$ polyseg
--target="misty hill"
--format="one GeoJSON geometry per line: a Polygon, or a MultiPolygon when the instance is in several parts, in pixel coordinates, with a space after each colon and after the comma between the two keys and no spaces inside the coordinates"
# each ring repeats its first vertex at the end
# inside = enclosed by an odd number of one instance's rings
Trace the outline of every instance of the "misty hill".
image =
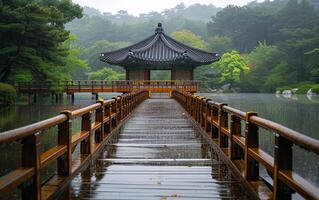
{"type": "Polygon", "coordinates": [[[103,40],[136,42],[146,37],[153,32],[155,27],[158,22],[162,22],[166,33],[170,34],[171,32],[183,29],[188,29],[202,37],[206,37],[207,23],[222,8],[218,8],[211,4],[207,5],[195,4],[187,7],[182,3],[173,8],[164,10],[163,12],[153,12],[141,14],[137,16],[130,15],[127,11],[122,10],[115,14],[107,13],[102,13],[97,9],[89,7],[84,7],[84,17],[72,21],[65,27],[78,36],[78,44],[82,46],[88,46],[96,41],[103,40]]]}

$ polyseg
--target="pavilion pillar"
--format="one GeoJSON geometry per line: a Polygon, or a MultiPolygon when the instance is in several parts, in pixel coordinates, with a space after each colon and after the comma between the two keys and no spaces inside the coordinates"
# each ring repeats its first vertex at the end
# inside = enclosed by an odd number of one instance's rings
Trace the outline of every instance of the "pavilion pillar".
{"type": "Polygon", "coordinates": [[[126,67],[125,69],[126,75],[126,80],[130,80],[129,71],[126,67]]]}
{"type": "Polygon", "coordinates": [[[171,80],[176,80],[176,69],[174,68],[172,69],[171,70],[171,80]]]}
{"type": "Polygon", "coordinates": [[[150,80],[150,69],[144,69],[144,80],[150,80]]]}

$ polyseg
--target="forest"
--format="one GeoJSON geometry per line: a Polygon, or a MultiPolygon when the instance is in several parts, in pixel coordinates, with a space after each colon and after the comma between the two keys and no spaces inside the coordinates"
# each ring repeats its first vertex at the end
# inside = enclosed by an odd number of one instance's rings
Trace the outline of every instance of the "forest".
{"type": "Polygon", "coordinates": [[[211,65],[198,67],[195,72],[195,79],[200,80],[204,91],[215,91],[223,87],[225,92],[261,92],[272,93],[278,90],[298,88],[298,93],[305,93],[311,88],[315,91],[319,91],[319,3],[315,0],[279,0],[259,2],[253,2],[241,7],[230,5],[224,8],[220,8],[210,5],[195,4],[187,7],[182,3],[171,9],[167,9],[162,12],[152,12],[134,16],[123,10],[115,14],[109,13],[102,13],[94,8],[86,7],[82,8],[68,0],[18,0],[0,1],[0,66],[0,82],[12,84],[16,82],[37,80],[54,82],[62,80],[75,79],[100,79],[111,80],[124,79],[123,68],[116,66],[111,66],[101,62],[98,58],[101,52],[106,52],[130,45],[143,39],[153,33],[158,22],[162,22],[165,32],[169,35],[182,42],[191,46],[220,54],[221,60],[211,65]]]}

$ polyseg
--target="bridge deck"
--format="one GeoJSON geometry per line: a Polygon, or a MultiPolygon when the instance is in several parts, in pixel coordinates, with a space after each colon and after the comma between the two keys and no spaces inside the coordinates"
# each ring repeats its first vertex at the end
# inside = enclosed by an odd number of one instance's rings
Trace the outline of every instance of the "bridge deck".
{"type": "Polygon", "coordinates": [[[241,184],[232,174],[229,168],[222,162],[217,154],[212,148],[212,144],[193,128],[192,124],[187,118],[179,104],[174,99],[146,99],[135,111],[123,127],[119,135],[115,136],[110,144],[106,146],[103,154],[90,166],[73,180],[70,184],[67,190],[68,195],[75,199],[155,199],[159,200],[174,199],[248,199],[241,184]]]}

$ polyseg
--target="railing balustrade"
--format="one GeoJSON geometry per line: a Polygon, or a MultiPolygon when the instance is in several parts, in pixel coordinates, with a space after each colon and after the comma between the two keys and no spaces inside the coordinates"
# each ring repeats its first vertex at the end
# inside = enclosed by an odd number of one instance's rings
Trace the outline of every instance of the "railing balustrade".
{"type": "Polygon", "coordinates": [[[173,91],[172,97],[176,99],[201,127],[232,162],[244,179],[258,192],[262,190],[259,186],[263,183],[259,177],[259,165],[263,165],[267,170],[273,179],[271,195],[273,199],[292,199],[292,192],[297,192],[306,199],[319,199],[319,188],[303,178],[294,171],[292,166],[293,156],[292,146],[296,145],[303,148],[308,152],[313,152],[318,155],[319,153],[319,141],[297,132],[282,125],[260,117],[254,112],[244,112],[231,107],[226,104],[214,102],[210,99],[201,98],[185,92],[173,91]],[[265,129],[275,133],[275,139],[274,156],[269,155],[259,147],[259,128],[265,129]],[[242,133],[242,121],[246,122],[244,132],[242,133]],[[230,123],[227,122],[230,118],[230,123]]]}
{"type": "Polygon", "coordinates": [[[57,194],[56,192],[66,185],[79,171],[89,163],[92,158],[96,157],[109,138],[110,134],[118,130],[120,124],[128,117],[135,107],[148,97],[148,91],[140,91],[125,94],[106,100],[98,100],[95,104],[73,111],[62,111],[59,115],[30,125],[9,131],[0,133],[0,144],[7,144],[16,141],[23,143],[22,152],[22,166],[1,177],[0,178],[0,196],[4,195],[16,188],[20,185],[32,179],[22,191],[22,199],[46,199],[57,194]],[[43,131],[56,126],[58,127],[57,141],[57,145],[44,152],[40,152],[40,145],[41,143],[40,136],[43,131]],[[41,183],[41,170],[50,164],[57,160],[57,173],[52,178],[43,185],[41,183]],[[76,133],[72,133],[72,120],[77,117],[81,117],[81,130],[76,133]],[[76,159],[72,159],[72,153],[77,145],[80,145],[80,153],[76,159]],[[95,113],[95,118],[93,119],[93,113],[95,113]]]}
{"type": "Polygon", "coordinates": [[[55,87],[59,87],[63,92],[71,94],[71,93],[84,92],[98,93],[99,92],[129,92],[138,91],[144,89],[153,92],[161,92],[166,93],[175,90],[185,91],[190,92],[197,92],[199,89],[199,82],[191,80],[121,80],[117,81],[95,80],[72,80],[70,81],[64,81],[55,83],[51,82],[21,82],[14,84],[18,92],[31,94],[34,93],[42,93],[49,92],[55,87]]]}

